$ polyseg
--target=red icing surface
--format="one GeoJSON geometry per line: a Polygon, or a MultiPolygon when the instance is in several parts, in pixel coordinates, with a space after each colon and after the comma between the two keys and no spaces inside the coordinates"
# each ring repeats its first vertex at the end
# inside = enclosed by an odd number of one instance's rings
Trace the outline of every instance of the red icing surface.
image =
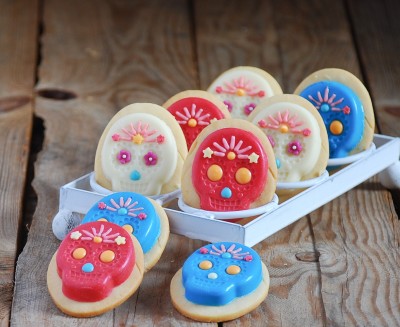
{"type": "Polygon", "coordinates": [[[123,283],[129,276],[133,270],[135,263],[135,255],[133,243],[129,234],[121,227],[112,223],[101,221],[97,221],[78,226],[70,232],[60,245],[56,258],[57,268],[58,274],[62,280],[62,290],[65,296],[73,300],[81,302],[93,302],[101,300],[107,297],[111,292],[113,288],[123,283]],[[115,253],[115,258],[112,262],[106,263],[100,260],[101,253],[109,249],[115,253]],[[103,241],[99,243],[83,238],[91,238],[84,231],[95,234],[102,230],[103,225],[103,241]],[[75,248],[85,248],[87,255],[81,259],[74,259],[72,255],[75,248]],[[95,269],[91,272],[86,272],[82,271],[82,267],[88,263],[92,263],[95,269]],[[71,233],[78,231],[83,235],[77,240],[71,238],[71,233]],[[118,245],[115,241],[118,236],[125,238],[125,244],[118,245]],[[104,241],[109,237],[109,242],[104,241]]]}
{"type": "Polygon", "coordinates": [[[210,122],[210,120],[215,119],[219,120],[225,118],[225,116],[221,110],[212,102],[206,99],[194,97],[188,97],[177,101],[170,106],[169,106],[168,110],[175,118],[178,121],[186,139],[188,150],[198,135],[210,122]],[[197,125],[194,127],[189,126],[188,121],[191,118],[195,118],[197,125]],[[202,113],[198,114],[200,109],[202,109],[202,113]],[[196,107],[193,111],[193,103],[196,107]],[[183,118],[181,115],[185,116],[187,118],[183,118]],[[187,111],[183,108],[187,107],[187,111]],[[209,115],[206,118],[205,115],[209,115]],[[200,123],[204,122],[208,124],[200,123]]]}
{"type": "Polygon", "coordinates": [[[264,189],[267,182],[268,159],[261,143],[255,135],[247,131],[236,128],[225,128],[216,131],[207,136],[200,146],[194,158],[192,170],[192,182],[200,198],[200,205],[201,209],[213,211],[232,211],[249,209],[251,203],[255,201],[260,195],[264,189]],[[242,167],[249,169],[251,173],[251,179],[249,183],[243,184],[238,183],[235,178],[235,173],[242,167]],[[212,182],[207,175],[207,171],[211,165],[218,165],[222,168],[223,174],[222,179],[212,182]],[[214,153],[210,158],[204,158],[204,150],[208,148],[214,151],[223,152],[217,148],[216,143],[227,149],[224,156],[218,156],[214,153]],[[239,152],[250,146],[251,148],[241,153],[243,155],[250,155],[254,153],[258,155],[257,163],[251,163],[248,158],[239,158],[239,152]],[[225,198],[220,194],[224,188],[229,188],[232,193],[231,198],[225,198]],[[229,160],[227,155],[230,151],[235,153],[235,159],[229,160]],[[237,149],[236,147],[240,141],[244,142],[237,149]],[[232,142],[232,136],[234,136],[234,140],[232,142]]]}

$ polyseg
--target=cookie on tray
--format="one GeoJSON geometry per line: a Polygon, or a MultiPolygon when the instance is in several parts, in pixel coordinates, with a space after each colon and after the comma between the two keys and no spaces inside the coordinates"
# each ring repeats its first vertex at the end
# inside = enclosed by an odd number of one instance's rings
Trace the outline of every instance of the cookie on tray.
{"type": "Polygon", "coordinates": [[[361,81],[351,73],[342,69],[332,68],[328,68],[314,72],[302,81],[293,93],[298,94],[312,103],[321,115],[324,121],[328,133],[330,152],[330,158],[342,158],[365,150],[369,148],[372,142],[375,124],[372,102],[369,93],[361,81]]]}
{"type": "Polygon", "coordinates": [[[50,262],[47,273],[47,284],[50,295],[57,307],[66,314],[77,317],[89,317],[99,315],[116,307],[129,298],[139,287],[143,278],[144,268],[143,252],[139,243],[134,236],[118,225],[107,222],[98,221],[81,225],[72,230],[62,242],[50,262]]]}
{"type": "Polygon", "coordinates": [[[229,242],[221,242],[207,245],[197,250],[184,262],[183,266],[173,277],[170,287],[170,293],[173,305],[180,313],[194,320],[205,322],[220,322],[235,319],[257,308],[265,299],[268,293],[270,281],[268,271],[265,265],[260,259],[259,255],[252,249],[239,243],[229,242]]]}
{"type": "Polygon", "coordinates": [[[180,180],[183,163],[187,154],[187,147],[184,135],[179,125],[171,114],[159,105],[148,103],[136,103],[127,106],[119,111],[110,121],[106,127],[99,141],[96,153],[95,164],[95,180],[101,187],[115,192],[128,191],[134,192],[149,196],[169,193],[180,188],[180,180]]]}
{"type": "Polygon", "coordinates": [[[248,66],[238,66],[225,71],[212,82],[207,91],[214,94],[224,102],[230,111],[233,118],[237,118],[246,119],[259,102],[268,97],[278,94],[282,94],[282,90],[275,78],[265,71],[259,68],[248,66]]]}
{"type": "Polygon", "coordinates": [[[199,135],[193,144],[184,165],[182,177],[182,196],[184,203],[191,207],[211,211],[234,211],[245,210],[262,206],[270,202],[275,194],[277,169],[273,150],[265,134],[251,123],[241,119],[223,119],[215,122],[205,128],[199,135]]]}
{"type": "Polygon", "coordinates": [[[139,242],[144,253],[144,265],[145,271],[150,270],[159,260],[166,246],[169,236],[169,223],[168,218],[163,208],[155,201],[137,193],[129,192],[118,192],[107,196],[96,202],[84,217],[82,224],[95,221],[107,221],[119,225],[135,237],[139,242]]]}
{"type": "Polygon", "coordinates": [[[188,148],[189,149],[196,137],[203,129],[214,121],[231,117],[226,105],[218,98],[209,92],[198,90],[189,90],[178,93],[165,102],[163,105],[175,118],[179,124],[185,136],[188,148]]]}

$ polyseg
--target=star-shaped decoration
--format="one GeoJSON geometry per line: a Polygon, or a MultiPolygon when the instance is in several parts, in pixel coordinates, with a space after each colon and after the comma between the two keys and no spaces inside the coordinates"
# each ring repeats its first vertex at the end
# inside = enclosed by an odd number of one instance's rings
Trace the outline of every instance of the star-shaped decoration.
{"type": "Polygon", "coordinates": [[[144,139],[144,138],[141,134],[137,134],[132,137],[132,141],[136,144],[142,144],[142,143],[144,139]]]}
{"type": "Polygon", "coordinates": [[[248,156],[249,160],[249,163],[258,163],[259,154],[258,156],[257,154],[253,152],[254,153],[252,153],[248,156]]]}
{"type": "Polygon", "coordinates": [[[203,150],[203,158],[211,158],[213,153],[213,152],[210,147],[207,147],[207,148],[203,150]]]}
{"type": "Polygon", "coordinates": [[[75,231],[71,233],[70,238],[74,240],[78,240],[82,235],[79,231],[75,231]]]}
{"type": "Polygon", "coordinates": [[[115,240],[115,243],[118,245],[125,244],[126,242],[126,238],[119,235],[115,240]]]}

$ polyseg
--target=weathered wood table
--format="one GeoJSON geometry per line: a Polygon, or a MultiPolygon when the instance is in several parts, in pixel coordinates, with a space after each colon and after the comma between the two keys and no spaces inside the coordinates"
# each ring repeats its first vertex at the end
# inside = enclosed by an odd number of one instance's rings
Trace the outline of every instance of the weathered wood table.
{"type": "MultiPolygon", "coordinates": [[[[46,284],[46,271],[51,256],[60,244],[51,231],[52,220],[58,209],[60,186],[93,170],[97,142],[107,122],[119,109],[132,102],[150,102],[161,104],[173,94],[189,89],[205,89],[218,74],[232,66],[249,65],[265,69],[277,79],[286,93],[290,93],[305,76],[320,68],[337,67],[349,70],[364,81],[374,102],[378,133],[400,137],[400,1],[341,1],[321,0],[299,1],[184,1],[78,1],[0,0],[0,326],[26,326],[197,326],[204,325],[185,318],[173,309],[169,295],[169,281],[189,254],[204,243],[172,234],[161,261],[146,275],[138,292],[119,308],[98,317],[87,319],[71,318],[61,313],[51,301],[46,284]]],[[[269,296],[256,311],[222,326],[400,326],[399,193],[386,190],[374,177],[255,246],[270,271],[271,283],[269,296]]]]}

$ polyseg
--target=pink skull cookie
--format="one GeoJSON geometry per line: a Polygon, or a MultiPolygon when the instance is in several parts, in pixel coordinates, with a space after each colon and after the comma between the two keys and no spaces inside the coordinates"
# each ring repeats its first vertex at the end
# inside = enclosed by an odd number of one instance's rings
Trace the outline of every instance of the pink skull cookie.
{"type": "Polygon", "coordinates": [[[230,118],[230,114],[225,104],[221,100],[210,93],[199,90],[190,90],[188,91],[180,92],[171,98],[163,105],[175,118],[179,124],[185,136],[188,148],[189,149],[199,133],[207,126],[216,120],[227,118],[230,118]]]}
{"type": "Polygon", "coordinates": [[[210,211],[238,211],[258,207],[270,202],[275,192],[277,168],[272,148],[266,136],[249,122],[238,119],[219,120],[205,128],[199,135],[189,152],[187,159],[184,164],[182,182],[182,196],[185,203],[192,207],[210,211]]]}
{"type": "Polygon", "coordinates": [[[224,72],[212,82],[208,89],[209,92],[217,96],[225,103],[233,118],[237,118],[246,119],[248,115],[252,112],[259,102],[271,96],[278,94],[282,94],[281,88],[277,81],[268,73],[260,68],[243,66],[230,69],[224,72]]]}
{"type": "Polygon", "coordinates": [[[95,180],[102,187],[115,192],[128,191],[150,196],[168,193],[179,189],[181,172],[184,160],[187,154],[187,148],[185,138],[178,124],[172,115],[159,105],[147,103],[137,103],[128,106],[119,111],[111,120],[106,127],[100,139],[96,153],[95,168],[95,180]]]}
{"type": "Polygon", "coordinates": [[[50,263],[47,274],[48,289],[52,298],[61,311],[76,317],[86,317],[98,315],[112,309],[123,302],[133,294],[139,286],[143,278],[144,264],[143,253],[138,241],[123,228],[115,224],[102,221],[98,221],[80,225],[70,232],[61,244],[58,250],[54,255],[50,263]]]}

